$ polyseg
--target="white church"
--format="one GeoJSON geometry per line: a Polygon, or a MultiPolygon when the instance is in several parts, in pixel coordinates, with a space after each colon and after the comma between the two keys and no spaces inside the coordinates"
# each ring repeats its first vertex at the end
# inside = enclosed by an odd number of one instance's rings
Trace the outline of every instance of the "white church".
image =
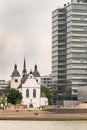
{"type": "Polygon", "coordinates": [[[37,69],[37,65],[35,65],[33,73],[31,70],[30,73],[27,73],[26,66],[26,62],[24,58],[24,63],[23,67],[22,76],[20,74],[17,69],[17,65],[15,63],[14,70],[12,73],[11,78],[11,88],[13,88],[19,90],[22,94],[22,104],[29,106],[27,107],[32,107],[36,108],[42,106],[48,105],[48,99],[46,98],[44,93],[41,93],[41,86],[40,79],[40,75],[37,69]]]}

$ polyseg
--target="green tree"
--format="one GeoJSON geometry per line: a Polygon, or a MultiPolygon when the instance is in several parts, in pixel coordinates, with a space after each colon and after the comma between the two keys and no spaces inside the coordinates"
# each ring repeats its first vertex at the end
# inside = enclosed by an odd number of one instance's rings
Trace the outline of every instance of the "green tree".
{"type": "Polygon", "coordinates": [[[22,95],[18,90],[14,89],[10,89],[9,93],[7,97],[7,102],[13,104],[20,104],[22,100],[22,95]]]}
{"type": "Polygon", "coordinates": [[[7,98],[5,97],[0,97],[0,106],[2,103],[4,107],[6,102],[7,104],[7,98]]]}
{"type": "Polygon", "coordinates": [[[41,92],[45,93],[45,95],[48,99],[49,106],[51,104],[52,96],[52,95],[47,87],[43,86],[41,86],[41,92]]]}

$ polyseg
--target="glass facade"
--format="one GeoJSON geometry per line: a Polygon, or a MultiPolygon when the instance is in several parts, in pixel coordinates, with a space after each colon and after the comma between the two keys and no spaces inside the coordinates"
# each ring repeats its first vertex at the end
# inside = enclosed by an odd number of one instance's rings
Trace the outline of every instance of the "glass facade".
{"type": "Polygon", "coordinates": [[[67,27],[67,33],[68,31],[67,36],[67,80],[70,80],[71,82],[71,88],[77,87],[77,90],[79,86],[83,86],[86,85],[87,87],[87,4],[81,3],[74,3],[70,4],[67,8],[67,22],[68,20],[67,27]],[[71,57],[69,57],[69,56],[71,52],[71,57]],[[71,7],[71,11],[69,10],[71,7]]]}
{"type": "Polygon", "coordinates": [[[64,9],[59,9],[54,11],[52,14],[52,80],[53,84],[56,84],[58,93],[57,98],[61,99],[65,98],[66,84],[66,9],[62,8],[64,9]],[[59,95],[63,94],[62,95],[62,96],[59,95]]]}
{"type": "Polygon", "coordinates": [[[60,98],[58,99],[64,100],[62,99],[72,98],[70,97],[71,95],[73,99],[73,95],[76,96],[74,92],[78,89],[79,86],[87,86],[87,3],[79,2],[74,2],[76,3],[72,3],[63,8],[60,8],[54,11],[53,10],[52,17],[52,82],[57,84],[58,90],[58,95],[63,95],[58,97],[60,98]],[[70,92],[70,96],[69,96],[67,95],[68,91],[70,92]]]}

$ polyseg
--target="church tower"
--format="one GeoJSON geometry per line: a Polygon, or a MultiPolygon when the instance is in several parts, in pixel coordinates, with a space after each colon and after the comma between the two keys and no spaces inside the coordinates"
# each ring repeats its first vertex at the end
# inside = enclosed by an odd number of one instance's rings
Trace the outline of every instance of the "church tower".
{"type": "Polygon", "coordinates": [[[36,79],[39,84],[40,84],[40,74],[37,69],[37,65],[35,63],[33,75],[36,79]]]}
{"type": "Polygon", "coordinates": [[[17,69],[17,65],[15,63],[14,67],[14,71],[12,72],[11,79],[11,88],[17,89],[20,84],[21,77],[17,69]]]}
{"type": "Polygon", "coordinates": [[[24,57],[24,62],[22,74],[22,77],[25,77],[27,74],[26,65],[26,61],[24,57]]]}

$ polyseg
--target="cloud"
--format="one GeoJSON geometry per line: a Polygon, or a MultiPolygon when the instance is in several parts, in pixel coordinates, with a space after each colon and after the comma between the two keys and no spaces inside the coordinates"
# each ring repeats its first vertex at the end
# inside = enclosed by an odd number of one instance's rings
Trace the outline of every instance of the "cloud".
{"type": "Polygon", "coordinates": [[[0,0],[0,77],[3,78],[8,78],[11,74],[13,67],[14,63],[17,62],[20,73],[22,71],[23,61],[24,54],[25,56],[26,54],[27,66],[28,71],[33,68],[34,64],[37,62],[39,71],[42,75],[51,73],[51,18],[52,16],[51,15],[52,11],[58,7],[58,5],[63,5],[61,4],[67,1],[61,0],[61,3],[60,0],[0,0]]]}

